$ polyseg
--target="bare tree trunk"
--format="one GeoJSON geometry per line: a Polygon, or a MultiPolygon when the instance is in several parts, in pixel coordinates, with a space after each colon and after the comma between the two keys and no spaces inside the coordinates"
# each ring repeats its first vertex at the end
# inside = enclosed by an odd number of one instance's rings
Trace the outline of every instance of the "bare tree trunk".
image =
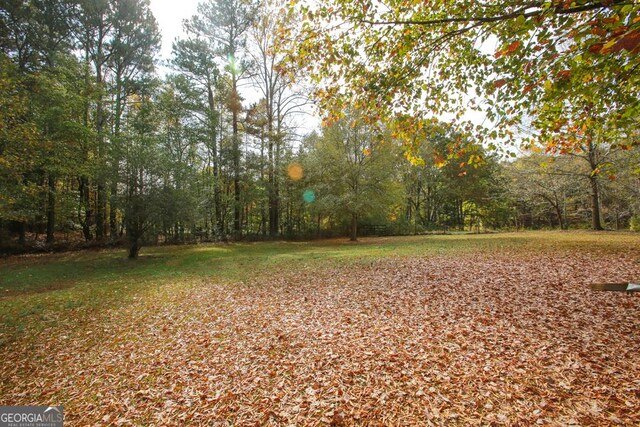
{"type": "Polygon", "coordinates": [[[232,126],[233,148],[234,184],[234,229],[235,239],[239,240],[242,234],[241,225],[241,218],[242,212],[241,205],[240,182],[240,146],[239,135],[238,118],[240,107],[240,101],[237,89],[237,81],[235,76],[233,77],[232,98],[232,126]]]}
{"type": "Polygon", "coordinates": [[[19,237],[18,242],[20,246],[24,246],[26,243],[26,222],[24,221],[20,221],[18,227],[19,233],[19,237]]]}
{"type": "Polygon", "coordinates": [[[212,221],[214,232],[214,238],[217,239],[221,238],[224,228],[221,207],[221,195],[219,179],[219,164],[217,142],[218,141],[217,132],[218,127],[215,121],[216,117],[215,110],[215,102],[212,87],[212,82],[208,81],[207,85],[210,121],[211,153],[213,165],[213,181],[214,203],[214,217],[212,221]]]}
{"type": "Polygon", "coordinates": [[[90,196],[89,179],[85,176],[81,176],[79,179],[79,189],[80,205],[84,210],[84,212],[79,214],[85,218],[80,218],[81,224],[82,224],[83,234],[85,241],[89,241],[92,239],[91,226],[91,219],[93,215],[92,208],[91,210],[90,196]]]}
{"type": "Polygon", "coordinates": [[[124,89],[121,75],[122,71],[118,69],[116,80],[116,97],[114,117],[114,126],[111,156],[112,156],[111,173],[109,221],[110,235],[112,241],[116,241],[118,238],[117,215],[117,205],[119,174],[120,152],[120,132],[124,97],[123,93],[124,89]]]}
{"type": "Polygon", "coordinates": [[[560,229],[563,230],[565,229],[564,222],[564,220],[561,209],[559,205],[555,205],[555,209],[560,229]]]}
{"type": "Polygon", "coordinates": [[[274,238],[278,233],[278,201],[276,195],[274,161],[275,163],[274,154],[274,140],[272,118],[269,117],[268,130],[268,182],[268,196],[269,218],[269,235],[274,238]]]}
{"type": "Polygon", "coordinates": [[[140,249],[139,240],[137,237],[130,237],[130,241],[128,257],[130,259],[135,259],[138,257],[140,249]]]}
{"type": "MultiPolygon", "coordinates": [[[[79,220],[82,224],[83,234],[85,241],[90,241],[92,238],[91,227],[91,219],[93,216],[90,200],[90,190],[89,177],[85,175],[81,175],[79,178],[79,208],[85,211],[83,213],[79,211],[79,220]],[[82,217],[84,214],[84,220],[82,217]]],[[[90,91],[90,75],[89,71],[90,65],[90,58],[88,48],[88,46],[85,46],[85,89],[88,94],[90,91]]],[[[84,102],[84,114],[83,121],[85,128],[89,128],[90,123],[89,119],[90,113],[90,105],[88,95],[84,102]]],[[[86,147],[85,145],[83,152],[83,158],[85,162],[89,159],[88,148],[88,140],[85,140],[86,147]]]]}
{"type": "MultiPolygon", "coordinates": [[[[561,230],[565,229],[564,224],[564,220],[560,203],[558,199],[557,194],[554,193],[554,197],[549,196],[544,194],[540,194],[540,197],[547,201],[551,206],[555,212],[556,217],[558,221],[558,225],[561,230]]],[[[553,227],[553,224],[550,218],[550,226],[553,227]]]]}
{"type": "Polygon", "coordinates": [[[350,234],[350,240],[353,241],[357,241],[357,230],[358,220],[357,215],[356,213],[352,213],[351,221],[350,234]]]}
{"type": "Polygon", "coordinates": [[[599,191],[598,183],[596,176],[590,176],[589,180],[591,185],[591,202],[592,224],[592,230],[603,230],[601,222],[600,214],[599,191]]]}
{"type": "Polygon", "coordinates": [[[591,174],[589,175],[589,179],[591,187],[591,202],[592,224],[592,230],[604,230],[601,223],[598,179],[598,170],[600,162],[600,154],[597,146],[594,142],[591,135],[588,140],[586,161],[588,161],[591,170],[591,174]]]}
{"type": "MultiPolygon", "coordinates": [[[[270,179],[268,171],[265,178],[265,152],[265,141],[264,126],[260,130],[260,175],[261,173],[260,180],[266,184],[270,192],[270,179]]],[[[266,237],[268,232],[269,222],[268,218],[269,214],[269,200],[265,203],[263,200],[261,203],[261,207],[260,222],[259,233],[266,237]]],[[[267,169],[270,170],[270,159],[267,169]]]]}
{"type": "Polygon", "coordinates": [[[101,242],[106,234],[106,223],[105,219],[106,209],[106,192],[105,185],[99,182],[97,187],[96,212],[96,239],[101,242]]]}
{"type": "MultiPolygon", "coordinates": [[[[107,204],[106,195],[106,190],[104,180],[104,170],[98,172],[97,184],[96,217],[96,240],[102,241],[106,233],[106,208],[107,204]]],[[[98,145],[97,149],[100,166],[104,166],[105,148],[104,131],[105,117],[102,96],[101,94],[96,106],[96,131],[98,138],[98,145]]],[[[99,62],[96,65],[96,83],[100,88],[103,83],[102,68],[99,62]]]]}
{"type": "Polygon", "coordinates": [[[54,177],[49,173],[48,180],[48,190],[47,213],[47,222],[46,239],[46,243],[49,244],[53,243],[54,239],[55,225],[55,214],[56,194],[56,190],[55,186],[56,182],[54,177]]]}

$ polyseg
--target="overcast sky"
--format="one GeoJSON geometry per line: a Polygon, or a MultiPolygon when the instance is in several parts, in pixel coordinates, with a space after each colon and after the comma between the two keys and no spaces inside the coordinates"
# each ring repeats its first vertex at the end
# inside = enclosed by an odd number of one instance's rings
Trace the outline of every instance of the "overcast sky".
{"type": "Polygon", "coordinates": [[[151,0],[151,9],[157,21],[162,34],[162,48],[161,53],[162,59],[168,59],[171,52],[171,46],[174,39],[182,34],[182,24],[183,20],[189,18],[196,13],[198,0],[151,0]]]}

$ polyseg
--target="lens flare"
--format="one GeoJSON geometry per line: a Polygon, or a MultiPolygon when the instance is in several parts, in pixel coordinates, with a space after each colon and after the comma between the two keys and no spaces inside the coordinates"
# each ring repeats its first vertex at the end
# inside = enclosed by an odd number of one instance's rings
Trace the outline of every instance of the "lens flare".
{"type": "Polygon", "coordinates": [[[307,189],[303,194],[303,200],[307,203],[311,203],[315,201],[316,196],[314,191],[310,189],[307,189]]]}
{"type": "Polygon", "coordinates": [[[298,163],[292,163],[288,166],[287,171],[287,173],[290,179],[294,181],[298,181],[303,178],[304,172],[302,166],[298,163]]]}

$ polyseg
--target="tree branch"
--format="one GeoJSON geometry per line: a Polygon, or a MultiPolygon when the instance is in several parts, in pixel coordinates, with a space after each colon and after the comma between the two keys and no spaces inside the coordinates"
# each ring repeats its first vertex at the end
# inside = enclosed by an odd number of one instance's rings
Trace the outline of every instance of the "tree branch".
{"type": "MultiPolygon", "coordinates": [[[[512,12],[499,15],[491,16],[453,17],[428,20],[395,20],[377,21],[365,19],[360,20],[359,22],[371,25],[412,25],[427,26],[454,23],[472,23],[479,24],[497,22],[514,19],[521,15],[527,18],[541,15],[546,11],[542,7],[544,3],[539,1],[527,4],[519,8],[512,12]]],[[[603,0],[578,6],[566,8],[559,5],[553,8],[555,14],[562,15],[572,14],[601,9],[609,9],[614,5],[624,5],[623,0],[615,0],[611,1],[603,0]]]]}

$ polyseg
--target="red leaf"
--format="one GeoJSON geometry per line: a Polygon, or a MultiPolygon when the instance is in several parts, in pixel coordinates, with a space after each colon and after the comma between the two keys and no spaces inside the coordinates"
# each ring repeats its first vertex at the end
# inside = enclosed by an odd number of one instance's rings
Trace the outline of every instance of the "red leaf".
{"type": "Polygon", "coordinates": [[[630,52],[635,54],[640,53],[640,30],[633,30],[620,37],[612,47],[608,49],[602,49],[601,53],[618,52],[622,50],[626,50],[630,52]]]}
{"type": "Polygon", "coordinates": [[[516,51],[519,47],[521,43],[520,41],[514,41],[505,48],[506,49],[499,50],[493,55],[496,59],[501,57],[501,56],[510,54],[516,51]]]}
{"type": "Polygon", "coordinates": [[[596,43],[588,48],[588,50],[592,53],[600,53],[601,49],[602,49],[603,45],[602,43],[596,43]]]}
{"type": "Polygon", "coordinates": [[[508,46],[506,50],[509,54],[514,52],[520,47],[521,43],[520,41],[514,41],[508,46]]]}
{"type": "Polygon", "coordinates": [[[504,79],[500,79],[495,81],[494,80],[494,84],[495,88],[499,88],[505,85],[506,84],[506,80],[504,79]]]}

